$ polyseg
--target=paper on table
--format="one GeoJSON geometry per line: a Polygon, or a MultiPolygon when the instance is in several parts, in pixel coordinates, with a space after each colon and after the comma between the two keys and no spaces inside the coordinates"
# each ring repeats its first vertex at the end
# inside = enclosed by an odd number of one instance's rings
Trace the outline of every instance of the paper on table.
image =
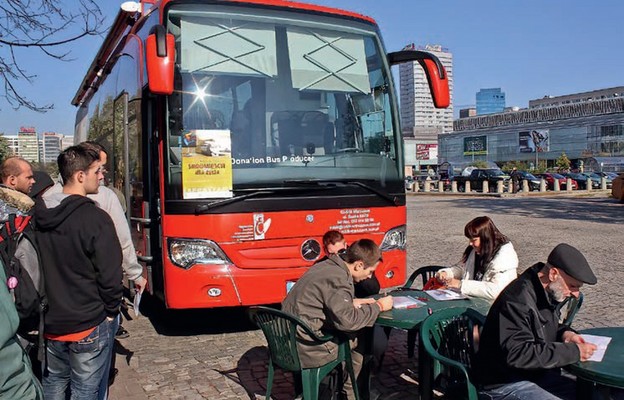
{"type": "Polygon", "coordinates": [[[425,303],[421,301],[410,296],[393,296],[393,308],[397,309],[401,309],[416,308],[425,305],[425,303]]]}
{"type": "Polygon", "coordinates": [[[468,297],[458,292],[452,290],[446,289],[437,289],[435,290],[428,290],[424,292],[429,295],[435,299],[440,301],[451,300],[463,299],[467,299],[468,297]]]}
{"type": "Polygon", "coordinates": [[[610,337],[594,335],[586,334],[579,334],[584,339],[586,343],[591,343],[597,346],[596,350],[593,354],[587,361],[592,361],[601,362],[603,358],[607,348],[612,338],[610,337]]]}

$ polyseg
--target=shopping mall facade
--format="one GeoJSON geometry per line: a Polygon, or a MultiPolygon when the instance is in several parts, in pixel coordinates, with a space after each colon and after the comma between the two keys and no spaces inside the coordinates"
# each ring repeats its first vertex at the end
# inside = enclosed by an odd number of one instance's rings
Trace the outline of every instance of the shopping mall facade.
{"type": "Polygon", "coordinates": [[[555,161],[564,152],[576,167],[582,159],[585,165],[593,165],[595,170],[601,166],[606,171],[624,172],[624,87],[619,87],[572,95],[546,98],[532,101],[529,108],[516,111],[463,118],[454,121],[453,132],[438,135],[438,163],[467,164],[479,160],[494,162],[500,165],[510,161],[525,161],[531,167],[545,160],[549,168],[555,165],[555,161]]]}

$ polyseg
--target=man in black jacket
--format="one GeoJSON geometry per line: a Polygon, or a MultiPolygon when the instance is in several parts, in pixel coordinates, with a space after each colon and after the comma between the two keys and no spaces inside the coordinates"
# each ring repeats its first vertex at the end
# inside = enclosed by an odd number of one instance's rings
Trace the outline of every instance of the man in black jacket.
{"type": "Polygon", "coordinates": [[[72,398],[97,399],[100,382],[108,373],[106,365],[112,351],[111,340],[113,321],[118,315],[122,289],[122,253],[111,218],[85,195],[97,193],[102,175],[99,155],[96,150],[74,146],[67,149],[58,157],[59,171],[65,183],[62,192],[36,202],[35,215],[37,239],[41,254],[49,305],[45,321],[45,335],[48,340],[47,351],[47,365],[43,379],[45,400],[65,399],[69,389],[72,398]]]}
{"type": "Polygon", "coordinates": [[[538,263],[528,269],[502,291],[489,311],[481,336],[473,370],[474,380],[481,385],[482,393],[493,399],[545,399],[574,398],[574,382],[560,375],[560,367],[589,359],[596,349],[595,345],[585,342],[581,336],[568,327],[559,324],[556,305],[570,296],[578,297],[580,288],[584,283],[595,284],[597,280],[585,258],[577,249],[567,244],[558,244],[549,255],[547,263],[538,263]]]}

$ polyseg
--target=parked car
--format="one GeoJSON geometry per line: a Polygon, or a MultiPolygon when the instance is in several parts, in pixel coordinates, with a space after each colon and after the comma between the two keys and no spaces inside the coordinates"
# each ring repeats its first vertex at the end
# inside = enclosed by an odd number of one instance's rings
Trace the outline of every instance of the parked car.
{"type": "MultiPolygon", "coordinates": [[[[559,183],[560,190],[567,190],[567,177],[563,175],[556,173],[544,173],[536,175],[539,177],[545,179],[548,189],[554,190],[554,183],[556,179],[559,183]]],[[[578,189],[578,183],[575,179],[571,177],[572,181],[571,186],[573,190],[578,189]]]]}
{"type": "Polygon", "coordinates": [[[618,173],[614,172],[596,172],[598,175],[603,176],[612,180],[618,177],[618,173]]]}
{"type": "MultiPolygon", "coordinates": [[[[529,185],[529,191],[539,191],[541,180],[532,174],[528,172],[524,171],[517,171],[517,172],[520,176],[520,181],[527,180],[529,185]]],[[[520,190],[522,190],[522,182],[520,182],[520,190]]]]}
{"type": "Polygon", "coordinates": [[[413,189],[414,182],[414,178],[411,176],[406,176],[405,179],[405,190],[408,191],[412,191],[413,189]]]}
{"type": "MultiPolygon", "coordinates": [[[[601,184],[601,178],[604,177],[600,174],[595,172],[584,172],[583,175],[585,175],[592,179],[592,181],[597,181],[599,185],[598,185],[600,188],[601,184]]],[[[606,180],[606,185],[607,189],[611,189],[612,185],[612,180],[609,176],[605,176],[606,180]]]]}
{"type": "Polygon", "coordinates": [[[600,182],[589,178],[585,175],[581,173],[574,173],[570,172],[565,174],[566,177],[569,177],[574,180],[577,181],[578,185],[579,188],[583,189],[587,188],[587,180],[590,179],[592,183],[591,184],[592,188],[597,190],[600,186],[600,182]]]}
{"type": "Polygon", "coordinates": [[[487,180],[489,185],[489,191],[494,193],[497,189],[497,185],[499,181],[503,181],[504,185],[508,184],[510,177],[499,169],[472,169],[469,176],[454,176],[452,179],[457,182],[458,191],[462,192],[465,191],[465,182],[470,180],[471,190],[481,191],[483,187],[483,182],[487,180]]]}

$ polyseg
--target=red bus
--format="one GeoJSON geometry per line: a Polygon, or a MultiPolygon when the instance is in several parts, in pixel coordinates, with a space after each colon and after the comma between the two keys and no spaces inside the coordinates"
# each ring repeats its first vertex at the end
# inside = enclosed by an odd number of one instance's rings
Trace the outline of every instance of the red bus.
{"type": "Polygon", "coordinates": [[[447,74],[437,58],[425,52],[407,51],[385,54],[378,27],[371,18],[347,11],[280,0],[166,1],[125,2],[72,102],[77,108],[75,141],[96,140],[109,150],[111,184],[125,195],[128,216],[140,261],[147,266],[150,291],[163,299],[168,308],[203,308],[280,303],[289,288],[323,254],[321,238],[328,229],[339,229],[350,242],[360,238],[371,238],[383,249],[383,262],[375,273],[382,287],[402,285],[406,278],[406,222],[403,149],[397,100],[389,66],[402,62],[419,61],[428,76],[433,100],[438,108],[449,104],[447,74]]]}

